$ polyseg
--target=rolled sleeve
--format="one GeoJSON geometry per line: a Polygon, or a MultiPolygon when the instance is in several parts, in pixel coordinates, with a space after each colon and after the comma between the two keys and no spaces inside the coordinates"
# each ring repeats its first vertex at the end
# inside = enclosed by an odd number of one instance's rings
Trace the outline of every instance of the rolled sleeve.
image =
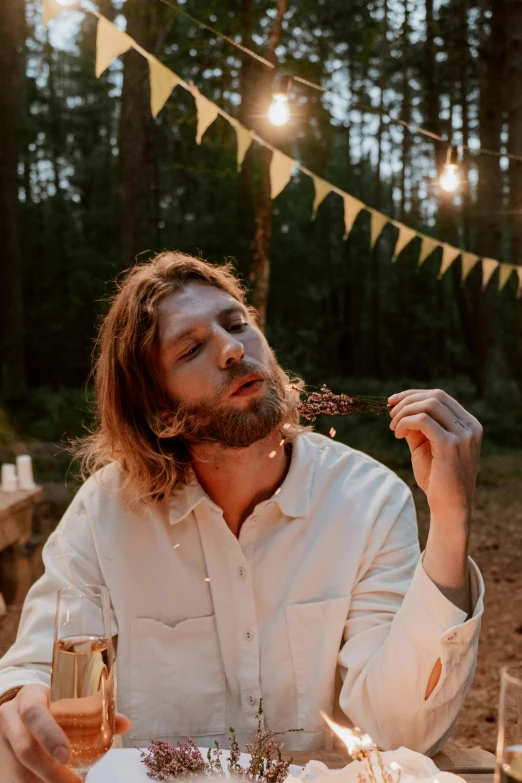
{"type": "Polygon", "coordinates": [[[410,495],[399,510],[392,525],[387,524],[388,533],[373,561],[354,592],[339,661],[343,684],[340,695],[340,706],[349,719],[369,733],[377,744],[386,750],[405,746],[423,753],[432,754],[440,748],[450,734],[474,676],[483,604],[484,584],[477,565],[469,559],[473,612],[471,617],[448,600],[425,572],[418,548],[413,499],[410,495]],[[439,680],[427,700],[425,695],[430,676],[439,659],[442,665],[439,680]]]}
{"type": "Polygon", "coordinates": [[[416,645],[421,646],[428,652],[432,652],[441,643],[441,652],[447,644],[450,650],[465,647],[477,640],[484,608],[484,584],[482,576],[475,562],[468,557],[471,593],[471,601],[473,608],[471,618],[448,599],[426,573],[421,559],[417,566],[410,586],[397,616],[397,621],[401,623],[405,632],[416,640],[416,645]]]}

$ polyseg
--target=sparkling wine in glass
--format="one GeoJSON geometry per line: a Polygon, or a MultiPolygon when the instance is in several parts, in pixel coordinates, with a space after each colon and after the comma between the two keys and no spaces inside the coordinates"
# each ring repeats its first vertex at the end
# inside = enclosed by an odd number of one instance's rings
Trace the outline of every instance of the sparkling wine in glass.
{"type": "Polygon", "coordinates": [[[497,746],[495,783],[522,783],[522,664],[512,664],[503,667],[501,671],[501,680],[499,710],[499,729],[497,746]]]}
{"type": "Polygon", "coordinates": [[[76,588],[65,588],[58,591],[50,693],[50,712],[69,738],[71,749],[71,758],[66,766],[84,782],[91,766],[104,756],[110,748],[113,740],[115,712],[113,657],[110,623],[111,610],[109,590],[105,587],[96,585],[82,585],[76,588]]]}

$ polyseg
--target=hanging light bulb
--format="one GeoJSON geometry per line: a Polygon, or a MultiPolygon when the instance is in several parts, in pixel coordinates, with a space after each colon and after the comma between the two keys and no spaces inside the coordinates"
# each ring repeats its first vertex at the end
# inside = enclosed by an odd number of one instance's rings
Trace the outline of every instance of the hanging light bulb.
{"type": "Polygon", "coordinates": [[[276,75],[273,85],[272,96],[272,101],[268,109],[267,115],[270,122],[275,126],[283,126],[290,120],[289,93],[292,77],[288,74],[281,73],[276,75]]]}
{"type": "Polygon", "coordinates": [[[439,180],[440,187],[446,192],[453,193],[460,187],[460,177],[458,165],[458,150],[456,146],[452,145],[448,150],[446,162],[443,171],[439,180]]]}

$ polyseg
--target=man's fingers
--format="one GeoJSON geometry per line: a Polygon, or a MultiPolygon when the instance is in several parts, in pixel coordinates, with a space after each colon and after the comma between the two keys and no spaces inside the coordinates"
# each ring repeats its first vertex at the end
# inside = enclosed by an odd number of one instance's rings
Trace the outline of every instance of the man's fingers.
{"type": "Polygon", "coordinates": [[[131,723],[129,719],[124,715],[120,713],[116,713],[115,718],[115,729],[114,733],[117,735],[126,733],[130,729],[131,723]]]}
{"type": "Polygon", "coordinates": [[[44,751],[22,722],[17,709],[12,709],[3,724],[3,734],[8,745],[7,751],[8,755],[7,766],[14,781],[23,781],[29,783],[74,783],[79,783],[79,778],[72,772],[53,761],[44,751]]]}
{"type": "Polygon", "coordinates": [[[39,686],[25,686],[16,697],[21,722],[44,750],[59,764],[65,764],[70,756],[70,744],[65,733],[52,716],[49,710],[48,692],[39,686]]]}
{"type": "Polygon", "coordinates": [[[445,392],[439,389],[431,390],[412,389],[399,393],[397,400],[392,400],[393,412],[394,417],[398,413],[408,404],[419,401],[429,399],[435,399],[442,403],[446,408],[470,430],[475,433],[482,429],[480,424],[475,417],[464,408],[453,398],[445,392]]]}
{"type": "MultiPolygon", "coordinates": [[[[462,426],[458,424],[454,414],[443,403],[436,399],[432,399],[413,402],[409,402],[396,413],[395,412],[389,428],[396,431],[399,426],[401,421],[417,414],[427,413],[434,420],[444,428],[448,432],[458,436],[463,434],[464,430],[462,426]]],[[[468,435],[471,435],[471,431],[464,428],[468,435]]]]}

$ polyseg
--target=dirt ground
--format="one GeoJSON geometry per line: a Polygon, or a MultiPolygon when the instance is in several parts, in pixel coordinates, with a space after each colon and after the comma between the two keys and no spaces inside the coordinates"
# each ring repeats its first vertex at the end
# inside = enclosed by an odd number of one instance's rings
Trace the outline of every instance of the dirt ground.
{"type": "MultiPolygon", "coordinates": [[[[477,484],[474,527],[470,553],[482,572],[486,586],[485,614],[483,619],[476,675],[452,739],[460,747],[478,746],[494,752],[497,734],[497,712],[500,668],[504,663],[522,660],[522,575],[519,564],[522,554],[522,453],[483,458],[477,484]]],[[[8,614],[0,620],[0,657],[15,639],[21,610],[20,599],[15,603],[8,604],[8,614]]],[[[418,512],[421,543],[425,541],[429,517],[429,512],[424,495],[416,486],[411,472],[399,471],[400,475],[412,488],[418,512]]],[[[40,546],[35,546],[28,563],[24,562],[24,577],[28,585],[42,572],[40,546]]],[[[42,529],[51,516],[55,502],[47,500],[43,507],[42,529]]],[[[49,485],[46,490],[47,498],[56,498],[57,488],[49,485]]],[[[3,575],[14,566],[3,563],[3,575]]]]}

